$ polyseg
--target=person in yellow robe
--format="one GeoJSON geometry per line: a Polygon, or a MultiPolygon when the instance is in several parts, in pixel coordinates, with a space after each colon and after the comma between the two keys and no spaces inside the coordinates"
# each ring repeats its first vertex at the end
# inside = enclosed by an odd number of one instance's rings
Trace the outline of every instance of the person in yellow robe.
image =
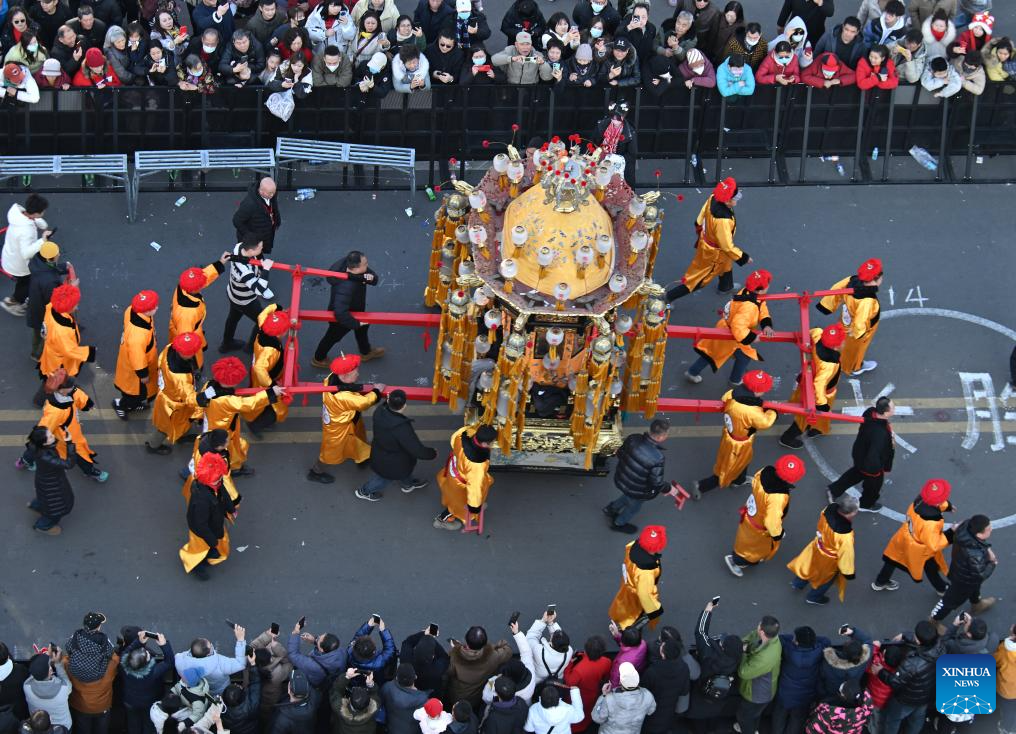
{"type": "Polygon", "coordinates": [[[770,428],[775,423],[778,414],[775,410],[763,408],[762,396],[772,388],[773,378],[762,370],[753,370],[745,374],[742,385],[727,391],[721,398],[724,404],[723,417],[724,428],[711,475],[693,484],[691,495],[697,501],[703,494],[718,487],[740,486],[746,483],[747,471],[753,457],[753,448],[756,432],[770,428]]]}
{"type": "Polygon", "coordinates": [[[766,466],[754,475],[751,492],[740,512],[740,520],[734,542],[732,554],[726,555],[724,559],[728,569],[735,577],[742,577],[744,568],[767,561],[774,557],[785,534],[783,521],[789,509],[791,491],[805,474],[805,462],[792,455],[784,455],[773,465],[766,466]]]}
{"type": "Polygon", "coordinates": [[[189,268],[180,275],[177,287],[174,292],[169,323],[169,341],[173,341],[179,334],[192,332],[201,335],[202,346],[195,358],[198,368],[203,368],[203,359],[207,344],[203,327],[207,312],[206,303],[201,291],[216,280],[224,271],[230,257],[230,252],[224,252],[218,260],[202,268],[194,267],[189,268]]]}
{"type": "MultiPolygon", "coordinates": [[[[190,501],[191,489],[194,479],[194,472],[204,454],[211,452],[219,454],[229,463],[229,433],[222,429],[213,429],[195,438],[191,459],[186,470],[180,473],[185,480],[181,493],[186,504],[190,501]]],[[[242,498],[235,485],[229,469],[223,477],[223,485],[233,502],[238,513],[242,498]]]]}
{"type": "MultiPolygon", "coordinates": [[[[253,359],[251,373],[251,386],[265,388],[274,386],[283,375],[284,368],[283,353],[284,345],[281,338],[291,328],[290,317],[285,311],[278,310],[277,304],[271,304],[260,313],[257,320],[258,326],[253,346],[253,359]]],[[[255,436],[260,437],[263,431],[277,423],[284,422],[288,414],[288,401],[282,400],[268,405],[247,426],[255,436]]]]}
{"type": "Polygon", "coordinates": [[[199,579],[206,582],[209,578],[208,567],[222,563],[228,558],[230,549],[226,519],[235,513],[235,508],[229,495],[223,488],[223,478],[228,470],[228,464],[223,457],[211,451],[203,455],[195,471],[195,480],[187,510],[188,540],[178,553],[186,573],[193,573],[199,579]]]}
{"type": "Polygon", "coordinates": [[[850,494],[842,494],[822,511],[818,521],[815,537],[786,567],[796,576],[791,583],[792,588],[799,590],[811,585],[806,597],[806,603],[819,606],[828,604],[830,600],[826,592],[833,584],[837,584],[840,602],[844,599],[847,582],[855,577],[855,549],[852,523],[858,512],[859,505],[857,498],[850,494]]]}
{"type": "Polygon", "coordinates": [[[326,471],[325,466],[342,464],[348,458],[365,467],[370,455],[370,446],[366,439],[365,425],[361,413],[379,401],[385,386],[381,384],[374,385],[372,390],[363,395],[363,385],[358,383],[361,355],[346,355],[335,358],[330,364],[331,372],[323,384],[337,389],[333,392],[325,392],[322,396],[322,437],[318,459],[306,475],[309,480],[325,484],[334,483],[334,476],[326,471]]]}
{"type": "Polygon", "coordinates": [[[900,585],[891,577],[897,568],[907,571],[916,584],[920,582],[926,573],[930,583],[941,596],[949,585],[942,576],[949,571],[942,552],[952,541],[952,530],[944,530],[945,521],[942,513],[953,510],[950,500],[951,486],[945,479],[931,479],[925,483],[920,493],[907,510],[906,517],[883,551],[883,566],[871,587],[876,591],[896,591],[900,585]]]}
{"type": "Polygon", "coordinates": [[[145,290],[135,295],[123,318],[123,331],[117,360],[114,385],[122,396],[112,401],[112,406],[118,418],[127,421],[129,412],[145,410],[154,399],[157,391],[158,351],[153,317],[158,310],[159,298],[155,291],[145,290]]]}
{"type": "Polygon", "coordinates": [[[772,274],[765,270],[757,270],[747,278],[745,287],[726,304],[715,328],[729,330],[734,339],[702,339],[695,342],[694,350],[700,355],[685,373],[685,378],[695,385],[702,381],[701,373],[708,365],[715,372],[733,355],[734,363],[730,376],[730,385],[740,385],[744,373],[752,360],[763,361],[753,345],[760,335],[769,337],[773,335],[772,323],[767,304],[758,297],[767,293],[772,279],[772,274]]]}
{"type": "Polygon", "coordinates": [[[680,283],[670,286],[666,293],[667,301],[671,302],[703,287],[715,278],[719,277],[718,290],[721,294],[729,292],[733,289],[732,265],[736,263],[741,266],[752,262],[752,258],[734,243],[736,220],[734,209],[743,195],[738,189],[735,179],[728,177],[716,185],[712,194],[707,199],[696,219],[695,226],[697,237],[695,254],[680,283]]]}
{"type": "Polygon", "coordinates": [[[233,477],[253,475],[255,470],[247,464],[249,443],[241,435],[240,417],[250,420],[268,405],[278,400],[286,393],[281,386],[274,386],[251,395],[240,396],[235,394],[235,389],[247,376],[247,369],[237,357],[223,357],[212,364],[212,380],[206,382],[197,396],[198,406],[204,409],[203,431],[207,432],[217,428],[227,430],[230,435],[229,447],[230,467],[233,477]]]}
{"type": "Polygon", "coordinates": [[[198,407],[195,389],[196,359],[202,348],[202,340],[199,334],[192,332],[184,332],[176,336],[160,355],[158,382],[160,390],[156,397],[152,414],[153,432],[145,443],[146,449],[149,453],[164,455],[171,453],[171,446],[187,434],[194,421],[202,418],[202,410],[198,407]]]}
{"type": "MultiPolygon", "coordinates": [[[[96,452],[91,450],[78,419],[78,411],[88,411],[95,405],[90,397],[76,385],[75,379],[68,376],[56,390],[47,396],[38,425],[49,429],[57,437],[57,452],[61,459],[67,459],[67,443],[74,443],[77,465],[87,477],[101,483],[107,482],[110,474],[95,465],[96,452]]],[[[35,470],[33,450],[29,447],[17,461],[15,465],[19,469],[35,470]]]]}
{"type": "MultiPolygon", "coordinates": [[[[809,333],[812,346],[811,363],[816,411],[830,412],[835,402],[841,369],[840,362],[840,349],[846,337],[845,329],[840,324],[833,324],[823,328],[812,328],[809,333]]],[[[784,447],[796,450],[802,448],[804,444],[800,437],[806,431],[808,438],[829,433],[831,420],[827,419],[819,419],[814,426],[807,426],[805,416],[797,415],[779,439],[779,443],[784,447]]],[[[795,402],[799,400],[802,394],[800,386],[801,374],[799,374],[790,401],[795,402]]]]}
{"type": "Polygon", "coordinates": [[[850,288],[853,294],[823,297],[815,307],[824,314],[829,314],[841,307],[841,321],[847,332],[847,338],[841,354],[842,371],[851,377],[876,369],[877,361],[863,359],[878,328],[880,313],[880,304],[878,298],[878,289],[883,279],[882,262],[875,257],[860,264],[857,274],[833,283],[831,290],[850,288]]]}
{"type": "Polygon", "coordinates": [[[72,285],[60,285],[54,291],[44,313],[44,327],[45,341],[39,366],[40,373],[45,377],[52,375],[58,368],[63,368],[69,376],[73,377],[77,375],[83,362],[95,362],[96,350],[94,346],[81,345],[79,328],[74,313],[78,307],[81,295],[79,289],[72,285]]]}
{"type": "Polygon", "coordinates": [[[664,610],[660,600],[658,586],[661,573],[661,555],[667,544],[666,530],[664,526],[651,525],[644,527],[638,539],[626,544],[620,586],[609,608],[608,616],[621,630],[648,621],[650,627],[655,627],[664,610]]]}
{"type": "Polygon", "coordinates": [[[481,511],[494,480],[489,472],[490,449],[497,437],[497,432],[492,426],[484,424],[475,428],[465,427],[455,432],[450,439],[450,452],[443,468],[438,473],[436,479],[441,491],[441,503],[444,510],[434,519],[433,526],[438,529],[460,530],[464,523],[472,525],[481,511]]]}

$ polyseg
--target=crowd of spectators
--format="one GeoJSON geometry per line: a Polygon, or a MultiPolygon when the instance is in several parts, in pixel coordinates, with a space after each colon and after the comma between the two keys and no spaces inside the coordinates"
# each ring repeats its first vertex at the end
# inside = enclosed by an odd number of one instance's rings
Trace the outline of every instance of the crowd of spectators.
{"type": "MultiPolygon", "coordinates": [[[[495,84],[617,88],[639,87],[657,97],[675,86],[718,88],[721,95],[740,100],[751,96],[757,84],[892,89],[902,82],[921,85],[936,97],[982,93],[988,80],[1004,82],[1016,75],[1012,40],[996,31],[990,0],[908,0],[862,0],[856,13],[833,22],[833,0],[786,0],[776,20],[777,35],[766,39],[761,18],[751,18],[738,0],[719,6],[712,0],[669,0],[674,13],[657,27],[649,18],[648,0],[579,0],[569,15],[561,10],[546,15],[536,0],[514,0],[499,24],[507,45],[496,44],[481,0],[420,0],[411,14],[392,0],[244,0],[197,0],[194,6],[180,0],[50,0],[4,0],[0,8],[0,49],[6,105],[38,102],[40,89],[131,87],[175,87],[194,94],[209,94],[225,87],[261,86],[299,100],[318,87],[357,87],[364,101],[395,91],[406,94],[453,85],[495,84]]],[[[154,96],[137,95],[132,103],[156,105],[154,96]]]]}
{"type": "Polygon", "coordinates": [[[450,637],[446,647],[434,622],[405,638],[400,646],[380,615],[371,615],[345,643],[333,631],[310,632],[303,617],[287,632],[276,623],[250,641],[243,626],[234,625],[230,648],[219,652],[208,638],[197,638],[179,653],[164,634],[127,625],[114,640],[107,636],[105,615],[91,611],[64,645],[50,644],[21,661],[0,641],[0,734],[57,734],[75,732],[286,734],[418,734],[554,734],[561,732],[615,734],[665,734],[669,732],[756,731],[764,716],[775,734],[917,734],[929,726],[936,732],[955,732],[975,718],[973,714],[943,714],[934,708],[936,659],[942,654],[987,654],[995,657],[999,733],[1016,732],[1016,624],[996,635],[983,620],[961,612],[943,635],[930,620],[881,640],[848,623],[826,638],[807,625],[789,629],[767,614],[746,634],[718,633],[712,623],[719,597],[704,606],[688,638],[676,627],[608,629],[618,651],[610,653],[604,636],[592,635],[579,650],[558,621],[556,606],[548,608],[524,632],[515,613],[508,624],[511,640],[493,641],[481,625],[468,628],[462,642],[450,637]]]}

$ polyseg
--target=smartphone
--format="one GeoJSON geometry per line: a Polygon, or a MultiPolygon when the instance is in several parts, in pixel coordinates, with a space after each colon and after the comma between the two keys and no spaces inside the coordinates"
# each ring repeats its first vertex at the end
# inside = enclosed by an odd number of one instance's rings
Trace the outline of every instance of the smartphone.
{"type": "Polygon", "coordinates": [[[556,615],[556,604],[548,604],[546,610],[546,614],[549,615],[556,615]]]}
{"type": "Polygon", "coordinates": [[[720,601],[721,597],[718,595],[711,599],[711,604],[714,606],[718,605],[720,601]]]}
{"type": "Polygon", "coordinates": [[[297,622],[297,626],[301,631],[304,627],[306,622],[306,616],[302,616],[297,622]]]}
{"type": "Polygon", "coordinates": [[[428,631],[429,635],[436,637],[439,633],[439,628],[438,624],[431,622],[428,627],[428,631]]]}
{"type": "Polygon", "coordinates": [[[849,625],[844,624],[840,626],[838,631],[840,635],[847,635],[850,628],[849,625]]]}
{"type": "Polygon", "coordinates": [[[153,631],[143,630],[143,634],[147,637],[153,639],[157,637],[159,633],[153,631]]]}
{"type": "Polygon", "coordinates": [[[58,232],[58,227],[52,227],[50,230],[50,237],[51,237],[56,234],[57,230],[58,232]]]}
{"type": "Polygon", "coordinates": [[[237,624],[227,619],[225,621],[228,627],[232,630],[234,630],[237,626],[237,624]]]}
{"type": "Polygon", "coordinates": [[[380,615],[376,614],[376,613],[372,615],[372,619],[375,625],[376,624],[380,624],[381,620],[381,619],[380,615]]]}
{"type": "Polygon", "coordinates": [[[270,630],[273,635],[278,635],[280,630],[280,625],[276,622],[272,622],[270,626],[270,630]]]}
{"type": "Polygon", "coordinates": [[[509,626],[510,626],[518,622],[518,620],[522,614],[518,611],[514,611],[510,617],[509,626]]]}

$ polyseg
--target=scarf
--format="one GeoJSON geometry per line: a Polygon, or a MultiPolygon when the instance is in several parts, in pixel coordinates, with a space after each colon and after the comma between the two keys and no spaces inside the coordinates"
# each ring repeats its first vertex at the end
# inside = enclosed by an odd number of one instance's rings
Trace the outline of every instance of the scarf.
{"type": "Polygon", "coordinates": [[[103,632],[89,632],[83,629],[78,629],[68,643],[67,650],[69,661],[68,671],[75,678],[83,683],[94,682],[102,679],[105,674],[114,651],[113,646],[103,632]]]}
{"type": "Polygon", "coordinates": [[[623,129],[623,120],[614,118],[611,121],[604,132],[604,137],[602,143],[602,147],[606,155],[614,155],[618,144],[623,137],[622,133],[623,129]]]}

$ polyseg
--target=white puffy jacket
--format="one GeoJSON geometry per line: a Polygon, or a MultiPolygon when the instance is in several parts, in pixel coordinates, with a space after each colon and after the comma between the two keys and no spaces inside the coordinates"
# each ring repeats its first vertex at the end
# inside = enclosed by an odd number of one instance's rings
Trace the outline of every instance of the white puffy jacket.
{"type": "Polygon", "coordinates": [[[8,228],[6,233],[0,262],[5,272],[16,277],[26,276],[30,274],[28,263],[39,251],[44,241],[40,234],[49,227],[43,218],[31,219],[25,214],[24,207],[15,203],[9,210],[7,216],[8,228]]]}

